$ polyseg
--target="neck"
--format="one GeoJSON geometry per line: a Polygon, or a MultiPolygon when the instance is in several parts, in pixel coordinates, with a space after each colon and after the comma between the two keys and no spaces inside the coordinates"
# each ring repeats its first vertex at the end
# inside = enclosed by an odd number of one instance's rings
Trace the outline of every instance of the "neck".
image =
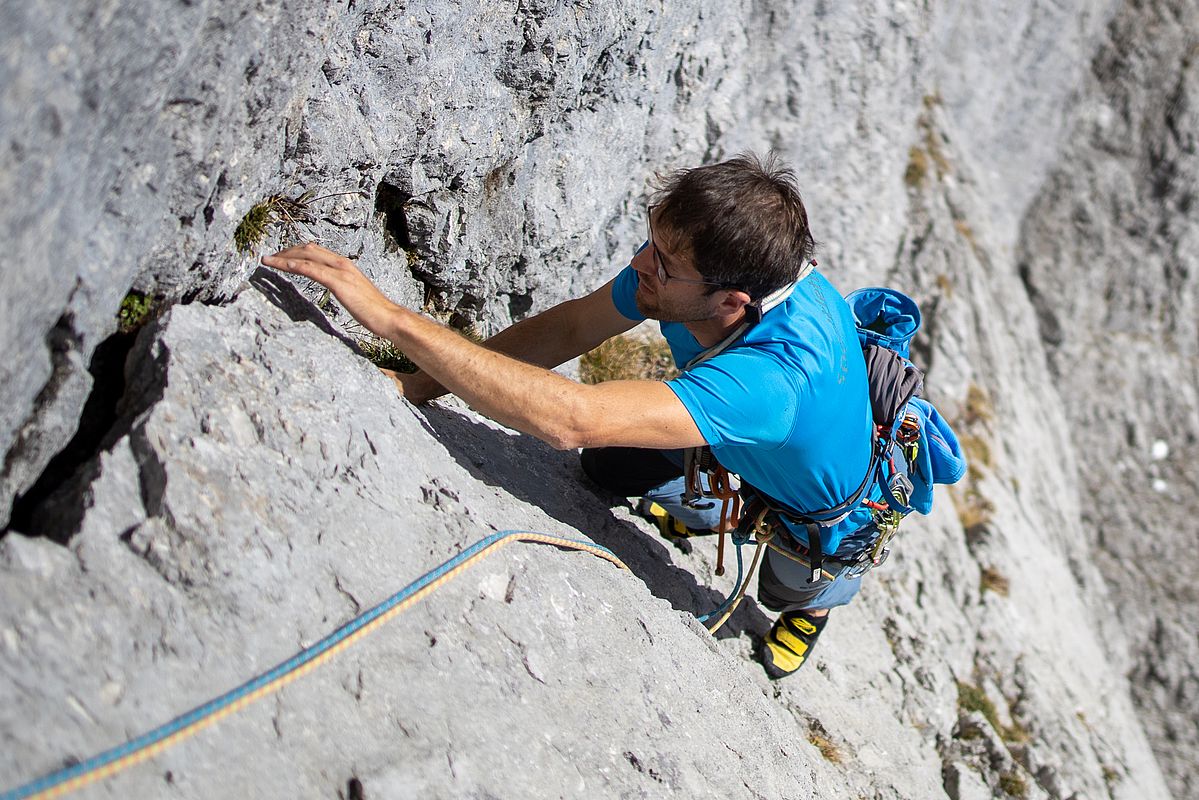
{"type": "Polygon", "coordinates": [[[685,327],[695,338],[699,344],[705,348],[714,346],[731,334],[744,319],[746,311],[742,308],[733,314],[714,317],[706,320],[684,323],[685,327]]]}

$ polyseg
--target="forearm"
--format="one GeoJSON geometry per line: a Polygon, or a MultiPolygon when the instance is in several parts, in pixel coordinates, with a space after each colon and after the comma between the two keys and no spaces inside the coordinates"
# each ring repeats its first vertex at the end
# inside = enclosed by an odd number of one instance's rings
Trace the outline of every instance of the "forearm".
{"type": "MultiPolygon", "coordinates": [[[[587,387],[564,378],[539,365],[520,360],[490,347],[495,337],[482,348],[444,326],[407,309],[396,307],[383,334],[412,360],[424,367],[424,375],[440,387],[460,397],[478,411],[506,425],[538,437],[557,448],[576,447],[588,425],[587,387]]],[[[554,347],[523,350],[523,336],[502,336],[501,345],[544,359],[557,358],[554,347]]],[[[536,330],[536,325],[525,328],[536,330]]]]}
{"type": "MultiPolygon", "coordinates": [[[[577,328],[571,306],[579,301],[567,301],[538,314],[520,321],[489,338],[482,344],[488,349],[537,366],[551,369],[590,350],[599,343],[577,328]]],[[[406,396],[415,403],[425,402],[451,391],[425,370],[403,379],[406,396]]]]}

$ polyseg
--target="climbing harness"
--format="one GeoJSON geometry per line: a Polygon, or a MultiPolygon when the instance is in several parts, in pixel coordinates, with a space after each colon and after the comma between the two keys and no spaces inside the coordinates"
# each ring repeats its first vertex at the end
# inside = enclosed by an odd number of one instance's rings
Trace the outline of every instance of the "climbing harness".
{"type": "Polygon", "coordinates": [[[587,552],[609,561],[622,569],[629,569],[611,550],[596,544],[534,532],[509,530],[488,536],[414,581],[381,603],[368,610],[301,652],[236,688],[140,736],[72,766],[57,771],[0,795],[0,800],[42,799],[62,796],[152,757],[188,737],[245,707],[310,672],[446,583],[480,560],[508,544],[517,541],[540,543],[587,552]]]}

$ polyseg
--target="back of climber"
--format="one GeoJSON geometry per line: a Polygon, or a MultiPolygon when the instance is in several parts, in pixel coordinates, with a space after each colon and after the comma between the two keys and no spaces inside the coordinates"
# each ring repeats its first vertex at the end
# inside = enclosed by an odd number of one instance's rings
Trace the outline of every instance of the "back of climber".
{"type": "MultiPolygon", "coordinates": [[[[685,262],[703,275],[746,290],[756,303],[779,301],[750,323],[727,346],[712,354],[692,333],[685,317],[646,292],[636,262],[618,275],[611,290],[618,311],[633,320],[657,319],[682,373],[667,384],[688,410],[719,464],[789,508],[814,511],[835,507],[860,487],[871,460],[872,423],[864,363],[852,312],[839,294],[809,262],[814,246],[802,203],[788,173],[733,162],[677,173],[666,180],[651,214],[646,248],[669,275],[675,262],[685,262]]],[[[791,673],[802,664],[824,624],[828,609],[849,602],[860,587],[860,577],[841,576],[842,568],[812,584],[807,566],[807,532],[801,527],[782,532],[766,555],[760,573],[758,599],[766,608],[782,613],[763,646],[763,661],[772,678],[791,673]]],[[[597,483],[617,493],[643,498],[642,509],[653,511],[667,530],[716,528],[720,503],[684,499],[683,453],[679,450],[603,446],[582,451],[583,470],[597,483]]],[[[822,549],[834,566],[839,555],[847,564],[874,536],[871,510],[863,508],[822,532],[822,549]]]]}
{"type": "MultiPolygon", "coordinates": [[[[871,460],[872,422],[862,354],[849,306],[810,262],[814,244],[791,171],[749,156],[667,175],[646,214],[647,239],[625,269],[599,290],[526,319],[478,345],[416,313],[388,301],[350,261],[312,244],[263,258],[264,264],[324,283],[359,323],[391,341],[423,369],[419,374],[393,376],[406,397],[418,404],[449,390],[492,418],[565,449],[583,447],[583,468],[595,482],[621,495],[650,497],[680,515],[705,509],[686,508],[681,501],[682,449],[708,446],[722,465],[787,507],[810,512],[838,505],[857,490],[871,460]],[[615,381],[587,387],[548,370],[645,320],[658,320],[683,373],[669,381],[615,381]]],[[[825,574],[815,583],[803,563],[807,533],[793,526],[766,555],[759,582],[759,602],[780,615],[766,640],[762,659],[773,678],[791,673],[805,661],[830,608],[850,602],[861,582],[846,564],[877,534],[864,507],[820,532],[821,550],[829,559],[825,574]]],[[[699,514],[696,527],[709,527],[712,519],[699,514]]]]}

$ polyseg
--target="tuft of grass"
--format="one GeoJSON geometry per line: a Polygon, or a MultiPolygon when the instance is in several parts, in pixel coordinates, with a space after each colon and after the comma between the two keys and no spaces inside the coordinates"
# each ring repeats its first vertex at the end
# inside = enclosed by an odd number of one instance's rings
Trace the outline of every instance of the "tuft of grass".
{"type": "MultiPolygon", "coordinates": [[[[959,434],[959,442],[967,460],[968,469],[973,470],[978,466],[992,467],[994,462],[990,445],[984,437],[972,433],[964,432],[959,434]]],[[[978,478],[977,472],[972,472],[973,477],[978,478]]]]}
{"type": "Polygon", "coordinates": [[[844,757],[839,748],[827,737],[815,731],[810,731],[808,737],[808,741],[819,750],[824,758],[831,763],[836,764],[840,764],[844,762],[844,757]]]}
{"type": "Polygon", "coordinates": [[[274,221],[272,207],[273,196],[252,206],[239,223],[234,231],[233,242],[239,254],[246,255],[252,253],[266,238],[274,221]]]}
{"type": "Polygon", "coordinates": [[[987,566],[982,568],[980,578],[980,582],[982,591],[990,591],[1003,597],[1009,596],[1010,584],[1009,579],[994,567],[987,566]]]}
{"type": "Polygon", "coordinates": [[[1005,726],[1000,732],[1001,737],[1007,742],[1016,743],[1025,743],[1029,741],[1031,736],[1027,729],[1018,722],[1014,722],[1009,726],[1005,726]]]}
{"type": "Polygon", "coordinates": [[[1027,797],[1028,787],[1026,782],[1016,771],[1009,771],[1001,775],[999,779],[999,787],[1008,795],[1013,797],[1022,798],[1027,797]]]}
{"type": "Polygon", "coordinates": [[[951,497],[959,518],[967,537],[972,537],[981,534],[994,517],[994,505],[974,487],[970,486],[964,489],[951,488],[951,497]]]}
{"type": "Polygon", "coordinates": [[[298,195],[273,194],[252,206],[236,227],[233,237],[233,242],[238,252],[243,255],[249,254],[262,244],[273,229],[278,229],[285,240],[300,240],[303,227],[317,222],[317,218],[312,206],[315,202],[329,198],[349,194],[362,194],[356,191],[340,192],[314,197],[312,191],[306,190],[298,195]]]}
{"type": "Polygon", "coordinates": [[[130,333],[142,327],[152,316],[154,309],[154,302],[152,298],[140,292],[130,291],[121,302],[117,315],[118,329],[121,333],[130,333]]]}
{"type": "Polygon", "coordinates": [[[909,151],[909,160],[904,175],[905,186],[915,189],[923,186],[927,179],[930,167],[929,155],[919,146],[912,146],[909,151]]]}
{"type": "Polygon", "coordinates": [[[959,681],[957,685],[958,689],[958,701],[959,709],[963,712],[976,712],[981,713],[991,726],[998,732],[1001,727],[996,708],[981,687],[959,681]]]}
{"type": "Polygon", "coordinates": [[[954,287],[952,282],[948,275],[942,273],[937,276],[936,280],[936,284],[943,294],[947,296],[952,296],[954,287]]]}
{"type": "Polygon", "coordinates": [[[418,366],[388,340],[376,337],[362,337],[357,340],[357,345],[361,353],[377,367],[402,373],[413,373],[418,370],[418,366]]]}
{"type": "Polygon", "coordinates": [[[938,180],[943,179],[950,171],[950,164],[942,145],[942,139],[933,128],[931,124],[926,125],[924,145],[936,169],[938,180]]]}
{"type": "Polygon", "coordinates": [[[615,336],[582,357],[580,361],[580,378],[583,383],[595,384],[611,380],[666,380],[678,374],[668,344],[663,340],[649,341],[630,336],[615,336]]]}
{"type": "Polygon", "coordinates": [[[967,221],[963,219],[955,219],[954,224],[955,230],[966,240],[973,250],[978,250],[978,245],[974,231],[967,221]]]}
{"type": "MultiPolygon", "coordinates": [[[[390,341],[372,334],[354,321],[346,329],[353,336],[361,354],[379,368],[401,373],[416,373],[420,368],[390,341]]],[[[455,331],[478,344],[482,339],[475,326],[465,320],[454,320],[448,325],[455,331]]]]}
{"type": "Polygon", "coordinates": [[[1103,778],[1106,784],[1110,787],[1114,786],[1120,779],[1120,775],[1118,771],[1109,765],[1104,765],[1102,771],[1103,778]]]}
{"type": "Polygon", "coordinates": [[[990,424],[994,419],[994,410],[993,403],[988,392],[977,384],[971,383],[968,388],[963,410],[963,421],[967,426],[977,423],[990,424]]]}

